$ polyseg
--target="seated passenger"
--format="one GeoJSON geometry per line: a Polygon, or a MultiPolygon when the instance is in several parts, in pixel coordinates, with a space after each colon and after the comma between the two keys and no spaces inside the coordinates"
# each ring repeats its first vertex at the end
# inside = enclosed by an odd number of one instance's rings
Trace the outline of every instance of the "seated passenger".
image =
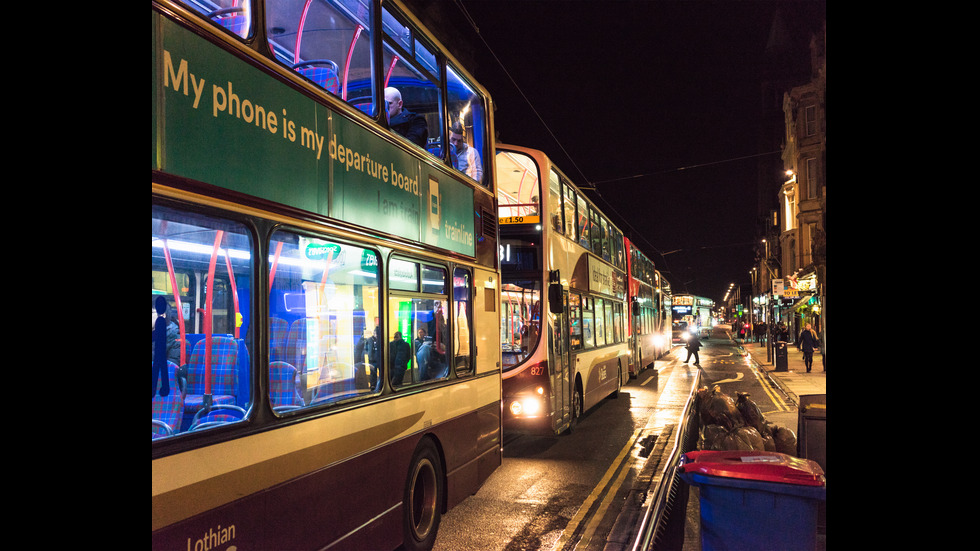
{"type": "Polygon", "coordinates": [[[399,90],[393,87],[387,87],[384,92],[388,115],[389,127],[396,132],[404,136],[421,147],[425,148],[428,138],[428,132],[426,120],[423,116],[411,112],[404,108],[402,98],[399,90]]]}
{"type": "Polygon", "coordinates": [[[445,354],[445,347],[440,343],[436,344],[431,337],[426,337],[425,341],[419,349],[416,355],[417,363],[420,373],[420,380],[427,380],[442,377],[446,367],[445,354]]]}
{"type": "Polygon", "coordinates": [[[453,124],[450,130],[450,144],[455,148],[454,152],[457,163],[456,164],[457,168],[476,181],[482,181],[483,171],[480,155],[474,148],[468,146],[463,135],[464,131],[459,122],[453,124]]]}

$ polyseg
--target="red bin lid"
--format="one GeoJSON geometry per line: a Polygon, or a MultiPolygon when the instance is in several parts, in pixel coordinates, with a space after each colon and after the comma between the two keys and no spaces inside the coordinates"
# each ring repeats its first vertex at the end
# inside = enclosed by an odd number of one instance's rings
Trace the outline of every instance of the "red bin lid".
{"type": "Polygon", "coordinates": [[[813,486],[825,486],[824,472],[818,464],[812,460],[797,458],[783,453],[758,451],[694,451],[683,454],[678,471],[685,473],[699,473],[703,475],[813,486]]]}

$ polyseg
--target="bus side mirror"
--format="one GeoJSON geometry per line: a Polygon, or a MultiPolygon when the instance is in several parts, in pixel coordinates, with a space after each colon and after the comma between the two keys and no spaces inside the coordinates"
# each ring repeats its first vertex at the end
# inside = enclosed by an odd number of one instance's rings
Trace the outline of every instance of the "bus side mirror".
{"type": "Polygon", "coordinates": [[[562,296],[562,287],[560,283],[551,283],[549,286],[549,311],[553,314],[562,314],[564,310],[562,296]]]}

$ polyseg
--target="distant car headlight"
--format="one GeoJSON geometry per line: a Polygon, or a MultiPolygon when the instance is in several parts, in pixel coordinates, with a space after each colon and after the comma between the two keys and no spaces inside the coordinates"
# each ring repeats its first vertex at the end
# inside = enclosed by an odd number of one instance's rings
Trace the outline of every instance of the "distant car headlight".
{"type": "Polygon", "coordinates": [[[691,335],[690,334],[688,331],[685,331],[681,333],[681,338],[686,341],[687,340],[689,339],[691,335]]]}

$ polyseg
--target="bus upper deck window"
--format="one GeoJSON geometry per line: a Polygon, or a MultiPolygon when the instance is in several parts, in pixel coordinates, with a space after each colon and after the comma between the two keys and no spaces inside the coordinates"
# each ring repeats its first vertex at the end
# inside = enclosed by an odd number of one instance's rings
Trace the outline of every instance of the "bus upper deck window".
{"type": "Polygon", "coordinates": [[[563,212],[562,206],[561,185],[559,176],[552,169],[549,179],[549,197],[547,203],[548,207],[547,211],[550,213],[553,231],[560,233],[564,232],[564,221],[562,216],[563,212]]]}
{"type": "Polygon", "coordinates": [[[212,22],[241,38],[247,38],[251,34],[252,13],[250,0],[181,0],[184,4],[200,13],[212,22]]]}
{"type": "Polygon", "coordinates": [[[444,140],[442,134],[443,120],[440,105],[440,74],[432,48],[426,46],[415,30],[386,8],[382,8],[382,23],[384,31],[383,74],[388,122],[392,130],[433,154],[441,157],[444,140]]]}
{"type": "Polygon", "coordinates": [[[375,115],[375,109],[370,31],[372,4],[356,0],[267,0],[266,5],[266,22],[270,48],[278,61],[371,116],[375,115]]]}
{"type": "Polygon", "coordinates": [[[447,66],[448,109],[450,121],[450,148],[451,160],[455,160],[453,166],[471,178],[484,185],[487,181],[482,162],[486,155],[486,118],[483,99],[473,86],[466,82],[452,66],[447,66]]]}
{"type": "Polygon", "coordinates": [[[540,195],[540,175],[536,164],[531,157],[520,153],[507,151],[499,151],[496,156],[498,196],[499,203],[498,208],[501,217],[523,217],[539,215],[538,204],[538,199],[540,195]]]}

